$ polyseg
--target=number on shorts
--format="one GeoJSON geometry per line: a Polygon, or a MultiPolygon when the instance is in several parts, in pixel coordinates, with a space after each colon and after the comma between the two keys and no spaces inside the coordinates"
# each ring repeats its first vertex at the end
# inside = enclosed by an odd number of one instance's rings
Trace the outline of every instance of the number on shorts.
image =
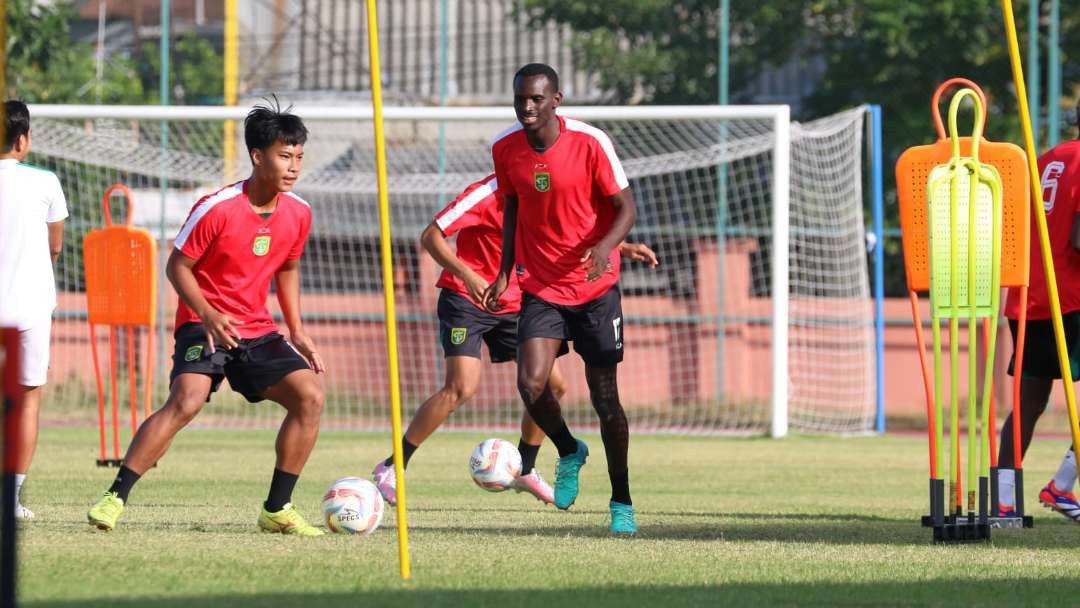
{"type": "Polygon", "coordinates": [[[621,316],[612,320],[613,327],[614,331],[615,341],[615,346],[617,349],[622,347],[621,336],[621,316]]]}

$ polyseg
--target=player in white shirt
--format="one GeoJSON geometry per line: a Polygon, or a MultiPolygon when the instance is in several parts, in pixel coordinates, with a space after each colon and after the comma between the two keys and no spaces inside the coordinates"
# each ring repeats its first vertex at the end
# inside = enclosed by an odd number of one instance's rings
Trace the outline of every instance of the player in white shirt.
{"type": "Polygon", "coordinates": [[[0,326],[15,327],[20,333],[21,359],[19,381],[25,391],[18,420],[19,442],[14,464],[16,476],[16,518],[29,520],[34,514],[20,504],[20,492],[37,443],[38,415],[49,364],[49,351],[52,313],[56,305],[53,265],[61,252],[64,220],[68,215],[66,201],[59,181],[54,173],[25,163],[31,147],[30,117],[27,106],[19,101],[6,101],[5,106],[5,128],[3,146],[0,150],[0,326]]]}

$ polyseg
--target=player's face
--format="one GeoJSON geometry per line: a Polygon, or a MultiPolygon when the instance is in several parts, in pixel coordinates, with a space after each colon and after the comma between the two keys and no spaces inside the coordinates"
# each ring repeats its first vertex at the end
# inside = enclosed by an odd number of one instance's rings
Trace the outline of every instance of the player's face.
{"type": "Polygon", "coordinates": [[[257,173],[262,181],[273,185],[278,192],[288,192],[292,190],[299,176],[302,167],[303,157],[303,144],[290,145],[279,140],[266,149],[252,151],[252,159],[257,173]]]}
{"type": "Polygon", "coordinates": [[[542,75],[518,78],[514,83],[514,107],[519,121],[527,131],[539,131],[555,117],[555,110],[561,102],[562,96],[560,92],[556,91],[547,77],[542,75]]]}

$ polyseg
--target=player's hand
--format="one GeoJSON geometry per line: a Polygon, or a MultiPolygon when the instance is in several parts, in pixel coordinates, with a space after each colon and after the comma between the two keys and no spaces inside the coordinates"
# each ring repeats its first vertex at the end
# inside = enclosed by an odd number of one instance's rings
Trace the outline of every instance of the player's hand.
{"type": "Polygon", "coordinates": [[[212,308],[204,314],[200,316],[206,333],[210,353],[215,353],[216,345],[220,345],[227,349],[231,349],[237,347],[240,334],[234,327],[236,321],[212,308]]]}
{"type": "Polygon", "coordinates": [[[463,282],[470,297],[477,303],[482,306],[484,305],[484,297],[489,285],[486,281],[475,272],[470,269],[463,278],[463,282]]]}
{"type": "Polygon", "coordinates": [[[612,266],[608,259],[610,254],[610,250],[606,250],[599,246],[596,246],[586,251],[585,255],[581,259],[583,269],[587,271],[586,280],[588,282],[597,281],[604,273],[612,270],[612,266]]]}
{"type": "Polygon", "coordinates": [[[621,256],[634,261],[646,262],[650,267],[655,268],[659,263],[656,253],[649,247],[642,243],[627,243],[625,242],[619,245],[619,251],[621,256]]]}
{"type": "Polygon", "coordinates": [[[301,355],[305,357],[313,369],[317,374],[325,372],[325,365],[320,355],[316,352],[314,343],[304,332],[290,332],[290,342],[294,345],[301,355]]]}
{"type": "Polygon", "coordinates": [[[488,286],[484,293],[481,301],[486,309],[492,312],[496,312],[502,309],[503,305],[499,303],[499,299],[506,290],[509,283],[509,278],[505,273],[500,272],[493,283],[488,286]]]}

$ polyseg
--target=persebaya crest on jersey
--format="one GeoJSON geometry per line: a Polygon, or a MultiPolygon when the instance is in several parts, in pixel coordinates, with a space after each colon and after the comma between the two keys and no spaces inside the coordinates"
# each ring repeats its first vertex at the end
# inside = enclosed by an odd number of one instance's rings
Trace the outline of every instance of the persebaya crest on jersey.
{"type": "Polygon", "coordinates": [[[547,192],[550,188],[550,173],[546,172],[542,172],[540,173],[534,173],[534,183],[535,187],[538,192],[547,192]]]}
{"type": "Polygon", "coordinates": [[[264,256],[270,251],[271,237],[269,236],[257,236],[254,241],[253,246],[253,253],[257,256],[264,256]]]}

